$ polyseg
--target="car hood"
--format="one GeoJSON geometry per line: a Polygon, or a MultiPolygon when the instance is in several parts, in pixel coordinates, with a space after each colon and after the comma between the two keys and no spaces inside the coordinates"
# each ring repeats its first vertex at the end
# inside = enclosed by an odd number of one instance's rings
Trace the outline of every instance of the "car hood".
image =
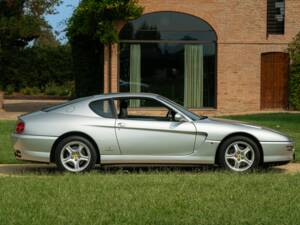
{"type": "Polygon", "coordinates": [[[208,118],[206,119],[200,120],[195,123],[198,131],[202,132],[207,134],[207,139],[212,140],[221,140],[225,137],[232,134],[237,133],[245,133],[255,137],[256,139],[260,141],[273,142],[290,141],[290,138],[286,134],[267,128],[250,124],[245,122],[230,120],[226,119],[212,118],[208,118]]]}
{"type": "Polygon", "coordinates": [[[232,125],[244,127],[248,127],[258,129],[263,129],[263,127],[255,125],[253,125],[247,122],[245,122],[234,120],[227,119],[213,118],[209,118],[210,121],[225,125],[232,125]]]}

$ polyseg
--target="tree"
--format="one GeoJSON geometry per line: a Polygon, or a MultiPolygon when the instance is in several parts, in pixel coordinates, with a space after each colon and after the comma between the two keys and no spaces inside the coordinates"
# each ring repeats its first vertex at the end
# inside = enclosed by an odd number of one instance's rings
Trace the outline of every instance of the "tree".
{"type": "Polygon", "coordinates": [[[61,0],[1,0],[0,3],[0,75],[1,73],[0,81],[0,85],[3,89],[7,84],[7,78],[14,76],[19,76],[16,73],[16,66],[15,62],[21,51],[25,49],[30,43],[36,40],[51,28],[43,16],[46,14],[51,14],[55,13],[54,7],[59,4],[60,4],[61,0]]]}
{"type": "Polygon", "coordinates": [[[40,1],[32,0],[2,0],[0,3],[0,49],[10,49],[14,47],[24,47],[28,45],[28,43],[38,38],[43,31],[49,29],[49,24],[45,21],[44,16],[46,14],[51,14],[55,13],[54,8],[57,5],[62,1],[60,0],[38,0],[40,1]]]}
{"type": "Polygon", "coordinates": [[[291,61],[290,71],[289,84],[289,100],[290,104],[294,109],[299,110],[300,110],[300,31],[296,36],[293,41],[289,46],[288,50],[290,55],[291,61]]]}
{"type": "Polygon", "coordinates": [[[50,27],[41,31],[39,37],[35,40],[33,45],[35,46],[44,47],[57,47],[61,44],[60,43],[57,39],[53,32],[51,27],[50,27]]]}
{"type": "MultiPolygon", "coordinates": [[[[67,35],[70,41],[72,47],[74,64],[75,65],[74,72],[77,80],[76,85],[77,95],[81,96],[84,95],[88,95],[97,93],[97,87],[91,78],[96,76],[100,77],[101,72],[103,76],[103,46],[106,45],[109,49],[109,62],[111,62],[111,45],[119,41],[118,32],[115,25],[117,21],[127,21],[138,17],[143,13],[143,8],[139,6],[137,0],[82,0],[80,4],[73,14],[68,24],[67,35]],[[84,81],[85,86],[82,86],[83,82],[84,81]],[[90,79],[88,83],[86,79],[90,79]],[[86,91],[82,92],[85,88],[86,91]]],[[[109,70],[109,78],[111,72],[109,70]]]]}

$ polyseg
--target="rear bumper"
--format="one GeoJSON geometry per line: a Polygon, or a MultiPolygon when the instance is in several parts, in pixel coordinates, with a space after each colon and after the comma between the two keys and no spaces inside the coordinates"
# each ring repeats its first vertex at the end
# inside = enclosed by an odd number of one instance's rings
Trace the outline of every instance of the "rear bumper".
{"type": "Polygon", "coordinates": [[[293,160],[295,156],[295,152],[294,143],[292,142],[261,142],[261,145],[263,149],[264,157],[264,161],[265,163],[274,162],[288,162],[293,160]]]}
{"type": "Polygon", "coordinates": [[[16,157],[16,159],[23,160],[41,162],[50,162],[50,153],[53,145],[57,137],[42,136],[28,135],[24,135],[12,134],[11,138],[12,138],[14,153],[16,157]]]}

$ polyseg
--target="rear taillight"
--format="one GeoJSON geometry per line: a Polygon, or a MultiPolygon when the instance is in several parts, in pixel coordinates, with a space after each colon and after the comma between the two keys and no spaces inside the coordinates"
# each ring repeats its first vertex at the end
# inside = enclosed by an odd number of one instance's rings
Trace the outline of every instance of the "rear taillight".
{"type": "Polygon", "coordinates": [[[16,132],[18,134],[22,133],[25,129],[25,123],[22,121],[18,121],[16,125],[15,133],[16,132]]]}

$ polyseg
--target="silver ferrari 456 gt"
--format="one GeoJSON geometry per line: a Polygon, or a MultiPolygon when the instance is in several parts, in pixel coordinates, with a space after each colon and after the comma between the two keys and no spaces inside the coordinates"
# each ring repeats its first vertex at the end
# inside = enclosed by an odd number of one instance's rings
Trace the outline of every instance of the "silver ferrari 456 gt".
{"type": "Polygon", "coordinates": [[[233,171],[242,172],[251,170],[265,164],[275,163],[282,164],[290,162],[294,155],[294,144],[290,138],[283,134],[273,130],[251,125],[227,120],[215,119],[197,115],[167,98],[155,94],[143,93],[118,93],[114,94],[100,95],[77,99],[63,104],[43,109],[39,111],[20,116],[16,125],[16,129],[12,136],[15,155],[17,159],[50,163],[56,163],[59,169],[74,172],[87,171],[93,169],[97,163],[102,165],[127,164],[188,164],[192,165],[205,164],[215,164],[233,171]]]}

